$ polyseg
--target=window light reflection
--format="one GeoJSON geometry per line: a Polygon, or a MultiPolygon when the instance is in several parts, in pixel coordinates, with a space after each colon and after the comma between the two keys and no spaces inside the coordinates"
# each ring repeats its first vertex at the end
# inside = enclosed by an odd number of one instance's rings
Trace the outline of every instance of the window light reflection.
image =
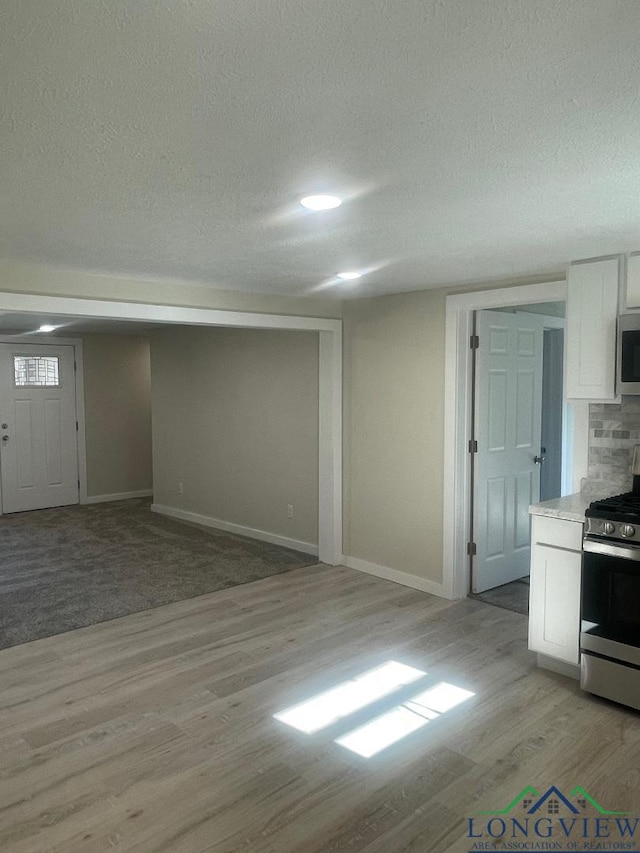
{"type": "Polygon", "coordinates": [[[388,712],[336,739],[336,743],[366,758],[373,756],[389,746],[421,728],[434,719],[475,695],[474,693],[446,682],[442,682],[420,693],[388,712]]]}
{"type": "MultiPolygon", "coordinates": [[[[403,705],[397,707],[366,724],[337,739],[336,743],[364,757],[368,758],[422,727],[430,721],[430,717],[418,715],[403,705]]],[[[433,713],[431,718],[436,718],[437,714],[433,713]]]]}
{"type": "Polygon", "coordinates": [[[394,692],[401,687],[412,683],[426,675],[425,671],[394,661],[389,661],[304,702],[274,714],[274,718],[308,734],[317,732],[341,719],[394,692]]]}
{"type": "Polygon", "coordinates": [[[433,687],[422,692],[406,702],[407,706],[411,707],[419,713],[421,708],[426,708],[435,711],[439,714],[445,713],[462,702],[476,694],[447,682],[441,682],[433,687]]]}

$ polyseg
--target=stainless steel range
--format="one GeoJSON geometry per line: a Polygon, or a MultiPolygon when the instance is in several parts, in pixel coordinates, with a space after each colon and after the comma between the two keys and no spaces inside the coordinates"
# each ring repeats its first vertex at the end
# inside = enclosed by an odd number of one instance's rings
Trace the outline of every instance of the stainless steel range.
{"type": "Polygon", "coordinates": [[[640,490],[634,477],[634,491],[629,493],[593,502],[587,510],[583,551],[581,610],[581,687],[588,692],[616,701],[640,710],[640,490]]]}

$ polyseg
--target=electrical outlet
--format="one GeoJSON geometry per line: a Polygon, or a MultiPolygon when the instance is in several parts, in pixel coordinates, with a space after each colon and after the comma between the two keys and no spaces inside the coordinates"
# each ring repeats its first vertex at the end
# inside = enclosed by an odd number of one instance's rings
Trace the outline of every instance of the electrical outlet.
{"type": "Polygon", "coordinates": [[[178,484],[178,494],[183,495],[184,493],[184,485],[183,481],[179,481],[178,484]]]}
{"type": "Polygon", "coordinates": [[[287,516],[289,519],[293,519],[294,515],[294,505],[292,504],[288,504],[287,507],[287,516]]]}

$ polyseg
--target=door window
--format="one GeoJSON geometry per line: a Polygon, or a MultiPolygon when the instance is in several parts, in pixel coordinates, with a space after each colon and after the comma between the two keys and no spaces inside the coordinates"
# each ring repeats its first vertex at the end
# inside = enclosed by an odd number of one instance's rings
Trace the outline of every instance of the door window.
{"type": "Polygon", "coordinates": [[[60,387],[59,370],[59,356],[22,355],[14,356],[14,383],[16,387],[60,387]]]}

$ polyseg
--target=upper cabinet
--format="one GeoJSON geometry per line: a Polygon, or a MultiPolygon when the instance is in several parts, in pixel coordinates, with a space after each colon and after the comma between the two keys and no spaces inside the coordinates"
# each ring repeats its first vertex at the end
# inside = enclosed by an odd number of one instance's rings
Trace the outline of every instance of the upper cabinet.
{"type": "Polygon", "coordinates": [[[640,254],[633,254],[628,257],[627,262],[626,309],[636,309],[640,308],[640,254]]]}
{"type": "Polygon", "coordinates": [[[611,258],[603,260],[580,262],[570,265],[568,275],[566,331],[566,396],[570,399],[601,400],[610,401],[615,399],[616,322],[618,312],[619,276],[619,258],[611,258]]]}

